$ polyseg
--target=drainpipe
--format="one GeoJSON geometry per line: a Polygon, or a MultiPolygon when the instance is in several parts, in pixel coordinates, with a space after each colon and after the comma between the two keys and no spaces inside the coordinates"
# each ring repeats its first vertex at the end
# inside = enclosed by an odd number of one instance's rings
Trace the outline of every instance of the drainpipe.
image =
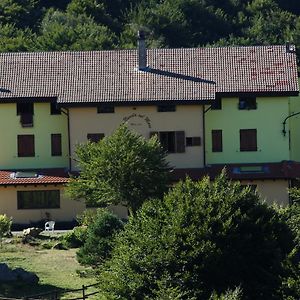
{"type": "Polygon", "coordinates": [[[67,123],[68,128],[67,126],[68,130],[67,128],[68,134],[68,150],[69,166],[69,171],[71,171],[71,142],[70,138],[71,140],[70,133],[70,124],[69,109],[68,110],[67,107],[65,112],[63,109],[61,109],[62,113],[66,115],[67,117],[67,123]]]}

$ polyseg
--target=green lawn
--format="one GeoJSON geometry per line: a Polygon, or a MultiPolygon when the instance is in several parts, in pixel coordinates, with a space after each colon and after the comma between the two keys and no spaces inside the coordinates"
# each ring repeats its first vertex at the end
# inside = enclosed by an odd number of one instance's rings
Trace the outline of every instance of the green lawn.
{"type": "MultiPolygon", "coordinates": [[[[91,275],[91,270],[83,267],[76,262],[76,249],[65,250],[43,249],[39,246],[24,245],[20,242],[12,244],[3,244],[2,248],[0,248],[0,262],[5,262],[12,268],[21,267],[28,271],[36,273],[40,279],[39,284],[35,286],[26,285],[19,283],[14,285],[0,284],[0,297],[22,297],[34,294],[46,292],[53,290],[74,289],[80,288],[84,285],[92,284],[96,282],[96,278],[91,275]]],[[[71,294],[69,294],[64,297],[70,298],[71,294]]]]}

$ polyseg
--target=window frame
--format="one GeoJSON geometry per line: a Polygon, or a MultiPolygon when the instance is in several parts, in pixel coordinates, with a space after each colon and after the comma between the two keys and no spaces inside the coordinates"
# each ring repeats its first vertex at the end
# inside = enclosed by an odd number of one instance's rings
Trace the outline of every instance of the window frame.
{"type": "Polygon", "coordinates": [[[174,104],[159,104],[161,105],[157,105],[157,112],[176,112],[176,105],[174,104]]]}
{"type": "Polygon", "coordinates": [[[185,141],[186,143],[185,136],[185,132],[183,131],[161,131],[157,132],[150,132],[150,137],[154,136],[152,135],[157,135],[160,142],[164,150],[169,154],[185,153],[186,152],[185,147],[186,149],[185,141]],[[162,141],[161,142],[162,138],[163,135],[167,136],[167,141],[169,144],[169,140],[172,138],[173,139],[174,147],[166,147],[162,141]]]}
{"type": "Polygon", "coordinates": [[[35,136],[30,134],[24,134],[22,135],[17,135],[17,149],[18,157],[35,157],[35,136]],[[29,148],[26,147],[30,144],[28,143],[30,143],[31,144],[29,148]],[[24,149],[25,146],[25,151],[24,149]],[[25,138],[25,142],[24,140],[25,138]],[[32,151],[29,151],[30,150],[32,151]]]}
{"type": "Polygon", "coordinates": [[[257,108],[257,104],[256,97],[254,96],[242,96],[240,97],[239,98],[238,109],[241,110],[256,110],[257,108]]]}
{"type": "Polygon", "coordinates": [[[61,109],[57,108],[57,103],[55,102],[50,102],[50,114],[53,115],[61,115],[61,109]]]}
{"type": "Polygon", "coordinates": [[[222,110],[222,98],[218,97],[216,99],[215,97],[215,101],[214,99],[211,105],[211,110],[222,110]]]}
{"type": "Polygon", "coordinates": [[[115,105],[111,104],[100,104],[102,105],[98,105],[97,108],[97,113],[99,114],[106,113],[104,114],[109,113],[115,113],[115,105]]]}
{"type": "Polygon", "coordinates": [[[54,156],[62,156],[62,135],[60,134],[51,134],[51,155],[54,156]]]}
{"type": "Polygon", "coordinates": [[[60,190],[32,190],[28,191],[17,191],[17,209],[20,210],[25,210],[29,209],[33,210],[38,209],[59,209],[61,204],[60,194],[60,190]],[[52,200],[53,195],[57,198],[55,199],[54,206],[52,200]],[[42,198],[38,199],[38,197],[39,196],[42,198]],[[43,199],[45,202],[47,203],[43,203],[43,199]],[[53,205],[49,205],[50,202],[53,205]],[[48,193],[48,197],[46,194],[48,193]],[[49,195],[51,193],[52,195],[49,195]]]}
{"type": "Polygon", "coordinates": [[[87,136],[87,138],[90,142],[95,143],[99,142],[101,140],[105,137],[105,134],[103,133],[88,133],[87,136]]]}
{"type": "Polygon", "coordinates": [[[25,115],[29,114],[30,115],[34,115],[34,103],[32,102],[17,102],[16,105],[16,112],[17,116],[25,115]],[[29,106],[29,110],[28,108],[29,106]]]}
{"type": "Polygon", "coordinates": [[[220,129],[213,129],[212,131],[211,129],[212,147],[212,152],[223,152],[223,131],[220,129]]]}
{"type": "Polygon", "coordinates": [[[258,151],[257,142],[257,129],[240,129],[239,134],[240,132],[240,152],[254,152],[258,151]]]}
{"type": "Polygon", "coordinates": [[[201,146],[201,137],[186,137],[186,147],[201,146]]]}

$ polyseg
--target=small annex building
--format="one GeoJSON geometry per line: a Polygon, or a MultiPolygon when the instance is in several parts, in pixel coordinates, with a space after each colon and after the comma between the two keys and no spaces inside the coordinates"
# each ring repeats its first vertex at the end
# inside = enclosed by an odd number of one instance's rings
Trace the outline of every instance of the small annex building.
{"type": "MultiPolygon", "coordinates": [[[[283,131],[283,120],[300,109],[298,95],[299,91],[295,47],[291,45],[176,49],[146,49],[144,37],[140,35],[137,50],[69,52],[0,53],[0,138],[3,145],[0,150],[0,213],[5,213],[13,217],[15,223],[25,223],[36,222],[49,216],[57,221],[70,221],[85,209],[84,203],[66,199],[63,186],[68,180],[70,172],[79,171],[73,158],[76,145],[90,140],[95,142],[110,134],[122,123],[147,138],[156,133],[168,154],[167,159],[174,170],[172,174],[174,182],[188,175],[196,180],[207,174],[213,178],[225,165],[231,178],[256,187],[267,200],[287,204],[289,200],[286,188],[297,182],[295,178],[300,177],[300,155],[295,150],[298,146],[297,133],[299,121],[297,116],[288,120],[283,131]]],[[[123,216],[127,212],[118,211],[123,216]]]]}

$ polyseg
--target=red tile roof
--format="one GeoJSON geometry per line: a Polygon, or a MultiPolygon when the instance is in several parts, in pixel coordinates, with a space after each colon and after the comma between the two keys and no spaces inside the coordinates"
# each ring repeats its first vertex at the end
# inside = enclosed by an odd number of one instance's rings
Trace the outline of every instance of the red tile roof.
{"type": "MultiPolygon", "coordinates": [[[[38,177],[32,178],[15,178],[15,173],[18,171],[0,171],[0,185],[25,185],[32,184],[36,185],[41,184],[63,184],[68,182],[69,180],[68,175],[64,170],[60,169],[44,169],[46,170],[42,170],[34,171],[34,173],[38,174],[38,177]]],[[[29,172],[27,171],[22,171],[25,172],[29,172]]]]}
{"type": "Polygon", "coordinates": [[[281,94],[290,93],[297,94],[298,88],[296,54],[286,51],[286,45],[280,46],[222,47],[217,48],[163,49],[157,49],[147,50],[149,68],[145,71],[137,71],[137,50],[70,52],[3,53],[0,54],[0,97],[3,101],[20,97],[57,97],[59,103],[77,103],[158,101],[170,100],[185,101],[196,101],[211,100],[215,98],[215,93],[276,93],[281,94]]]}
{"type": "Polygon", "coordinates": [[[194,180],[198,180],[205,176],[208,176],[213,179],[221,173],[223,168],[226,168],[226,172],[229,178],[235,180],[276,179],[289,179],[300,178],[300,163],[292,161],[285,161],[277,163],[267,163],[245,164],[217,164],[209,166],[205,168],[193,169],[176,169],[171,173],[171,177],[173,181],[177,181],[183,179],[187,176],[194,180]]]}

